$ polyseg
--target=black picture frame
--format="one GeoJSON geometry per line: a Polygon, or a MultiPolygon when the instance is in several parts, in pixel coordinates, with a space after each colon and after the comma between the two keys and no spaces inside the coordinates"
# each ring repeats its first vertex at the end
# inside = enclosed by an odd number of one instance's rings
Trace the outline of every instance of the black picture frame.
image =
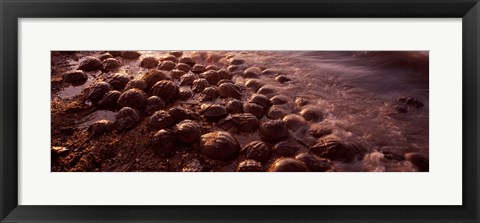
{"type": "Polygon", "coordinates": [[[242,1],[234,0],[145,0],[141,1],[129,0],[110,1],[78,0],[0,0],[1,25],[0,78],[0,183],[0,222],[192,222],[377,222],[479,222],[479,168],[479,94],[480,54],[480,5],[477,0],[296,0],[246,0],[242,1]],[[18,205],[18,154],[18,78],[17,74],[18,54],[18,18],[46,18],[61,18],[88,17],[93,18],[118,17],[204,17],[223,18],[227,17],[274,18],[314,17],[355,18],[462,18],[463,70],[462,82],[463,86],[463,206],[457,206],[30,206],[18,205]]]}

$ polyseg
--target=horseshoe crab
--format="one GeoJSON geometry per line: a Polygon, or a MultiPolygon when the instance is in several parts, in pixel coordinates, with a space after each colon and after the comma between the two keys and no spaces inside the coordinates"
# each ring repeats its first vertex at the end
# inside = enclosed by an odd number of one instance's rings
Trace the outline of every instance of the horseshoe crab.
{"type": "Polygon", "coordinates": [[[177,140],[183,143],[190,144],[197,142],[200,139],[201,133],[200,125],[193,121],[188,119],[182,121],[176,125],[175,132],[174,132],[177,138],[177,140]]]}
{"type": "Polygon", "coordinates": [[[89,71],[94,70],[98,68],[102,65],[102,61],[99,59],[94,57],[88,56],[79,64],[78,70],[89,71]]]}
{"type": "Polygon", "coordinates": [[[271,120],[264,122],[261,124],[259,129],[260,137],[268,141],[275,141],[284,138],[288,136],[288,132],[287,127],[284,121],[280,120],[271,120]]]}
{"type": "Polygon", "coordinates": [[[162,80],[153,85],[151,89],[151,94],[159,97],[164,101],[167,103],[175,101],[178,97],[179,91],[179,89],[176,84],[172,81],[166,80],[162,80]]]}
{"type": "Polygon", "coordinates": [[[138,51],[122,51],[121,56],[122,57],[128,59],[135,59],[141,56],[141,53],[138,51]]]}
{"type": "Polygon", "coordinates": [[[153,135],[151,143],[151,147],[155,150],[158,155],[163,155],[163,156],[167,155],[171,155],[172,153],[176,151],[177,147],[176,139],[174,134],[171,130],[161,129],[153,135]]]}
{"type": "Polygon", "coordinates": [[[217,131],[202,135],[200,141],[200,153],[205,156],[211,159],[223,161],[229,161],[237,157],[240,147],[237,141],[230,133],[222,131],[217,131]]]}
{"type": "Polygon", "coordinates": [[[155,57],[151,56],[146,56],[148,57],[144,57],[141,61],[140,66],[144,68],[151,69],[149,68],[154,68],[158,66],[159,62],[155,57]]]}
{"type": "Polygon", "coordinates": [[[118,100],[118,104],[122,107],[129,107],[137,109],[143,108],[146,105],[147,101],[146,94],[142,91],[138,89],[134,88],[133,88],[122,93],[119,98],[118,100]]]}
{"type": "Polygon", "coordinates": [[[246,159],[252,159],[263,163],[269,160],[270,157],[272,153],[272,151],[264,142],[260,141],[253,141],[243,147],[240,152],[240,156],[244,157],[246,159]]]}
{"type": "Polygon", "coordinates": [[[107,58],[109,59],[105,59],[102,64],[104,70],[111,71],[115,70],[121,66],[121,64],[117,59],[113,58],[107,58]]]}
{"type": "Polygon", "coordinates": [[[219,93],[220,96],[223,97],[227,98],[229,97],[237,99],[241,99],[242,95],[238,87],[233,84],[229,83],[223,83],[218,87],[219,93]]]}
{"type": "Polygon", "coordinates": [[[271,172],[308,172],[308,169],[306,165],[302,162],[298,160],[291,158],[282,158],[277,160],[271,165],[271,166],[269,170],[271,172]]]}
{"type": "Polygon", "coordinates": [[[242,160],[237,166],[236,171],[239,172],[263,172],[265,171],[262,166],[261,163],[254,160],[242,160]]]}
{"type": "Polygon", "coordinates": [[[138,121],[140,120],[140,116],[138,112],[132,108],[128,107],[124,107],[116,114],[114,124],[117,128],[120,131],[124,131],[129,129],[135,126],[138,121]]]}

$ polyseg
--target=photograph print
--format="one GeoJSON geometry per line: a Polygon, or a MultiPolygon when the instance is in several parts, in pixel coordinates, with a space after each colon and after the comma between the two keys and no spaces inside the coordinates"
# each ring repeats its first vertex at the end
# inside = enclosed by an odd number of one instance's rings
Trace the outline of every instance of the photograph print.
{"type": "Polygon", "coordinates": [[[51,172],[429,172],[429,51],[197,51],[181,50],[175,51],[153,50],[149,51],[51,51],[51,172]]]}

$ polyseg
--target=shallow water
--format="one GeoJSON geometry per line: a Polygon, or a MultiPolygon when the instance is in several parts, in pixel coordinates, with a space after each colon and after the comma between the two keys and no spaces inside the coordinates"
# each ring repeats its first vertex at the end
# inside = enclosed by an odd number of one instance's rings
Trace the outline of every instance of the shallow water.
{"type": "MultiPolygon", "coordinates": [[[[418,152],[428,158],[429,141],[428,136],[429,93],[428,72],[428,52],[404,52],[400,53],[380,52],[325,52],[293,51],[267,51],[209,52],[204,55],[194,52],[184,51],[184,55],[192,55],[197,61],[205,59],[207,55],[233,56],[245,59],[248,65],[270,68],[289,77],[292,81],[281,84],[274,80],[274,76],[264,76],[259,79],[278,88],[279,93],[285,95],[291,99],[290,107],[293,113],[299,112],[300,108],[293,103],[298,96],[310,100],[310,105],[319,108],[324,114],[324,120],[318,123],[332,128],[335,135],[347,140],[351,139],[359,142],[367,148],[367,154],[363,159],[350,163],[335,162],[335,170],[340,171],[416,171],[411,163],[406,161],[387,159],[382,152],[389,151],[402,155],[407,152],[418,152]],[[393,105],[398,104],[397,97],[408,97],[418,98],[424,104],[423,108],[408,107],[408,113],[394,112],[393,105]]],[[[119,72],[124,72],[134,77],[148,71],[138,66],[139,61],[122,60],[123,66],[119,72]]],[[[56,95],[64,99],[75,98],[87,84],[80,87],[65,88],[56,95]]],[[[306,135],[305,129],[291,133],[307,144],[314,144],[317,140],[306,135]]],[[[146,51],[142,56],[151,55],[159,57],[164,55],[168,52],[152,51],[146,51]]],[[[83,128],[98,117],[93,116],[78,124],[83,128]]],[[[252,140],[246,136],[237,136],[242,145],[252,140]]],[[[106,79],[109,74],[96,73],[95,76],[100,79],[106,79]]],[[[215,63],[219,67],[226,67],[224,58],[215,63]]],[[[238,83],[244,83],[245,79],[235,76],[234,81],[238,83]]],[[[78,62],[71,65],[76,66],[78,62]]]]}

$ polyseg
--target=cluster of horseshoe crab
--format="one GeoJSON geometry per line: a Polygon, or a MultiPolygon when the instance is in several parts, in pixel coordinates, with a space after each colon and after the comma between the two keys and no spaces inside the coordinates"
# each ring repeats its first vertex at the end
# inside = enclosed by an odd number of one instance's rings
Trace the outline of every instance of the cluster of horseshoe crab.
{"type": "MultiPolygon", "coordinates": [[[[67,124],[57,126],[64,137],[57,137],[56,144],[66,139],[66,144],[52,147],[52,169],[60,171],[221,171],[258,172],[262,171],[279,172],[314,172],[335,171],[335,162],[350,162],[361,159],[368,149],[359,142],[346,141],[332,134],[332,129],[319,125],[325,116],[317,106],[310,106],[311,101],[301,97],[291,98],[281,94],[278,90],[282,85],[291,81],[288,75],[274,69],[248,64],[244,59],[234,56],[209,55],[202,52],[188,56],[181,51],[172,51],[159,58],[137,51],[109,51],[95,56],[84,56],[76,69],[61,72],[63,83],[82,86],[88,79],[92,70],[106,75],[102,78],[95,77],[95,82],[83,91],[70,107],[61,111],[58,116],[69,114],[72,119],[100,110],[116,112],[113,120],[101,119],[92,123],[84,130],[69,129],[67,124]],[[131,75],[120,71],[125,59],[146,70],[143,74],[131,75]],[[302,129],[316,141],[307,143],[292,133],[302,129]],[[262,79],[272,79],[277,84],[266,84],[262,79]],[[66,138],[73,136],[79,140],[73,141],[66,138]],[[243,81],[235,81],[239,77],[243,81]]],[[[409,154],[408,159],[420,166],[429,162],[415,154],[409,154]]],[[[411,99],[402,99],[407,104],[420,105],[411,99]]]]}

